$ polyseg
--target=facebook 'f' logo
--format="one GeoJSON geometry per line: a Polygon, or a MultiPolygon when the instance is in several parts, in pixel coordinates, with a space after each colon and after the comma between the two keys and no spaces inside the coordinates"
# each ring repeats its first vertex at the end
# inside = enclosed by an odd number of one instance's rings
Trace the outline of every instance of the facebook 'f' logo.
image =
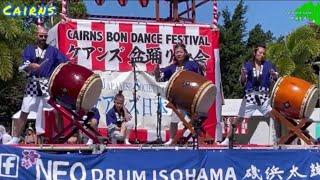
{"type": "Polygon", "coordinates": [[[0,154],[0,177],[6,177],[17,178],[18,176],[18,170],[19,156],[12,154],[0,154]]]}

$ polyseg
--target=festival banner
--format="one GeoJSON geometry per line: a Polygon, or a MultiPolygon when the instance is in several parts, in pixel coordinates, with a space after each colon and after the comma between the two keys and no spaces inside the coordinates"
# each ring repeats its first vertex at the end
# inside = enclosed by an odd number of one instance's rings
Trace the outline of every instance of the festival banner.
{"type": "Polygon", "coordinates": [[[67,153],[47,153],[34,150],[28,150],[2,145],[0,147],[0,179],[50,179],[54,180],[59,179],[84,180],[88,179],[97,180],[105,179],[110,180],[201,180],[231,179],[233,180],[240,179],[244,180],[247,179],[269,180],[274,179],[320,179],[320,156],[317,150],[290,150],[286,149],[274,150],[214,150],[158,149],[117,149],[109,150],[101,154],[67,153]]]}
{"type": "MultiPolygon", "coordinates": [[[[56,46],[73,62],[88,68],[94,71],[99,71],[124,72],[133,71],[133,63],[137,72],[152,72],[156,64],[160,64],[160,68],[171,64],[173,55],[173,48],[176,43],[184,43],[191,57],[191,59],[200,63],[207,64],[206,75],[207,79],[212,81],[217,86],[217,94],[216,101],[210,110],[208,119],[204,122],[204,128],[207,133],[214,137],[216,121],[221,119],[221,100],[219,49],[219,31],[213,30],[210,25],[192,24],[141,22],[111,21],[83,20],[73,19],[68,22],[60,23],[54,27],[49,35],[50,42],[56,42],[56,46]]],[[[156,119],[155,115],[152,119],[156,119]]]]}

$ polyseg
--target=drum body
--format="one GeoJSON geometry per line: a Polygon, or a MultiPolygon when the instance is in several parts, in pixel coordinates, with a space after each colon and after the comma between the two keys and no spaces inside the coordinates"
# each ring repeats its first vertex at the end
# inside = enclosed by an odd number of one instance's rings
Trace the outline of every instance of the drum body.
{"type": "Polygon", "coordinates": [[[188,112],[192,114],[197,114],[200,116],[206,116],[215,99],[216,93],[216,89],[215,85],[204,77],[194,72],[182,70],[175,73],[170,79],[167,86],[166,91],[166,96],[168,100],[174,104],[179,108],[188,112]]]}
{"type": "Polygon", "coordinates": [[[317,101],[317,90],[316,86],[311,84],[308,82],[298,78],[294,77],[285,76],[278,79],[276,83],[273,88],[271,96],[271,106],[282,114],[286,117],[293,119],[297,119],[306,118],[310,117],[316,105],[317,101]]]}
{"type": "Polygon", "coordinates": [[[49,91],[51,98],[54,98],[59,104],[68,109],[75,110],[78,112],[83,112],[85,113],[91,109],[96,103],[100,95],[102,88],[102,81],[99,75],[95,74],[90,70],[82,66],[74,64],[68,63],[63,63],[58,66],[54,71],[51,76],[49,82],[49,91]]]}

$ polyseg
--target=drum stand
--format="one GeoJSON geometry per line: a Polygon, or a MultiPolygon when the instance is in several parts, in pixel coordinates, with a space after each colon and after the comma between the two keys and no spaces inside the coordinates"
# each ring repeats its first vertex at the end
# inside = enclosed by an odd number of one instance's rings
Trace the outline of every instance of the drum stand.
{"type": "Polygon", "coordinates": [[[173,103],[169,102],[167,105],[168,108],[172,109],[174,113],[175,113],[182,122],[185,128],[183,129],[191,131],[190,132],[190,134],[181,141],[179,137],[175,136],[173,142],[173,144],[176,144],[180,142],[180,144],[187,143],[187,142],[192,136],[193,140],[193,149],[198,149],[199,147],[199,143],[205,143],[204,135],[204,130],[202,129],[202,125],[203,119],[199,118],[199,119],[194,117],[196,117],[195,114],[192,114],[191,117],[191,122],[189,123],[185,120],[183,115],[176,107],[173,103]]]}
{"type": "Polygon", "coordinates": [[[52,98],[51,97],[48,101],[49,104],[62,114],[62,116],[66,118],[70,123],[61,131],[56,135],[55,136],[48,139],[48,143],[53,144],[63,143],[67,142],[67,140],[79,130],[83,132],[85,134],[91,139],[92,139],[94,144],[98,144],[100,143],[98,137],[102,136],[94,129],[88,124],[88,122],[91,118],[91,116],[86,118],[84,121],[81,116],[71,110],[67,109],[62,106],[56,106],[59,104],[52,98]],[[86,130],[89,129],[90,131],[86,130]]]}
{"type": "Polygon", "coordinates": [[[308,145],[314,145],[315,143],[315,139],[311,136],[307,130],[307,128],[311,125],[313,121],[305,119],[295,120],[287,118],[284,117],[281,113],[274,109],[271,112],[272,118],[276,119],[278,121],[286,127],[288,128],[289,132],[289,134],[281,137],[278,143],[279,144],[291,144],[294,139],[299,138],[302,140],[308,145]]]}

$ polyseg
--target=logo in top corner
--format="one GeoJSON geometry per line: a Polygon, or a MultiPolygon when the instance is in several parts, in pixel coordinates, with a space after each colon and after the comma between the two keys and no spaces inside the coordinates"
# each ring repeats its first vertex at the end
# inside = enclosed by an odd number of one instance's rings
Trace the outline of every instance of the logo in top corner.
{"type": "Polygon", "coordinates": [[[0,154],[0,177],[4,177],[17,178],[18,176],[19,160],[19,156],[18,156],[14,154],[0,154]]]}
{"type": "Polygon", "coordinates": [[[295,9],[294,13],[295,19],[299,21],[300,20],[308,20],[318,25],[320,25],[320,12],[319,14],[320,9],[320,5],[319,1],[317,4],[316,2],[314,3],[311,1],[309,1],[299,7],[295,9]]]}

